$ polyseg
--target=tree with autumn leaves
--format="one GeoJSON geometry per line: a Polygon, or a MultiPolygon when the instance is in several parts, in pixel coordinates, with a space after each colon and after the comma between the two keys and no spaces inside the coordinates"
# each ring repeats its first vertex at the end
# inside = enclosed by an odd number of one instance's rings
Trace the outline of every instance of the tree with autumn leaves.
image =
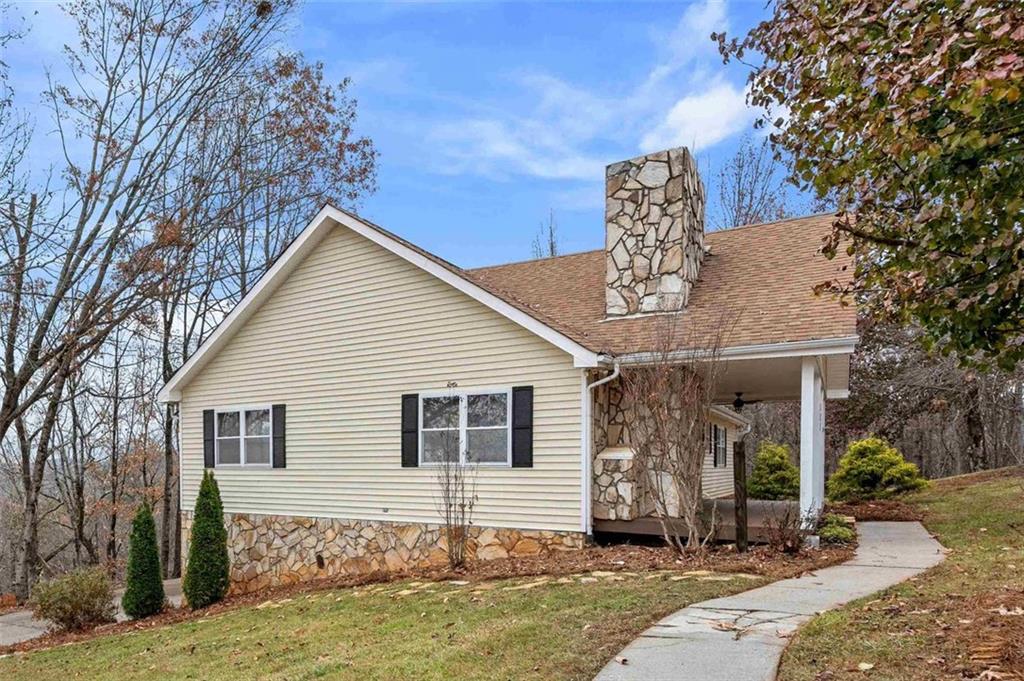
{"type": "Polygon", "coordinates": [[[1024,4],[1004,0],[778,0],[770,17],[739,38],[713,33],[725,61],[738,61],[750,67],[748,102],[764,111],[758,125],[769,126],[778,156],[788,158],[791,182],[835,206],[837,214],[827,252],[847,249],[857,257],[857,279],[852,286],[823,281],[821,289],[857,299],[875,313],[920,325],[927,345],[970,362],[1011,368],[1024,358],[1024,100],[1024,4]]]}

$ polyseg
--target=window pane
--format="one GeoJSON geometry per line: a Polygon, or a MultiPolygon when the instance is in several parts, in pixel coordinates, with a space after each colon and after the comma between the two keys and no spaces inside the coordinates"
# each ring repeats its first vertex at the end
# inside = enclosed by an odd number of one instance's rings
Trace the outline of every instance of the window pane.
{"type": "Polygon", "coordinates": [[[265,464],[270,463],[270,437],[247,437],[245,440],[246,464],[265,464]]]}
{"type": "Polygon", "coordinates": [[[467,430],[467,460],[474,462],[491,463],[506,463],[508,456],[508,428],[487,429],[473,430],[467,430]]]}
{"type": "Polygon", "coordinates": [[[219,437],[236,436],[240,435],[239,426],[239,412],[223,412],[217,414],[218,422],[218,428],[217,433],[219,437]]]}
{"type": "Polygon", "coordinates": [[[423,399],[423,428],[453,428],[458,426],[459,413],[459,398],[455,396],[444,396],[440,397],[427,397],[423,399]]]}
{"type": "Polygon", "coordinates": [[[458,430],[422,431],[423,448],[422,453],[422,462],[427,463],[439,463],[445,460],[459,461],[459,435],[458,430]]]}
{"type": "Polygon", "coordinates": [[[240,444],[237,438],[217,439],[218,455],[218,462],[221,464],[236,464],[240,463],[240,444]]]}
{"type": "Polygon", "coordinates": [[[267,409],[251,410],[246,411],[245,422],[246,436],[269,436],[271,427],[270,422],[270,411],[267,409]]]}
{"type": "Polygon", "coordinates": [[[467,396],[467,425],[471,427],[504,426],[507,422],[507,394],[502,393],[474,395],[467,396]]]}

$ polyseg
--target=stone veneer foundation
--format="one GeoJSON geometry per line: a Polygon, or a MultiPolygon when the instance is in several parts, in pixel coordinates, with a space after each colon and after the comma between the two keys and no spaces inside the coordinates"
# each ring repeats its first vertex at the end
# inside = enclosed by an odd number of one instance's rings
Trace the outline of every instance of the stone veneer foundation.
{"type": "MultiPolygon", "coordinates": [[[[274,585],[289,584],[331,576],[400,570],[446,564],[442,526],[434,524],[401,524],[385,522],[293,516],[243,514],[225,514],[231,570],[231,593],[243,593],[274,585]]],[[[478,527],[470,529],[469,555],[479,560],[543,554],[548,552],[583,548],[585,538],[582,533],[478,527]]],[[[187,556],[187,545],[192,523],[192,513],[182,512],[182,554],[187,556]]]]}
{"type": "Polygon", "coordinates": [[[642,313],[677,311],[685,307],[690,291],[697,279],[704,252],[705,191],[692,155],[683,147],[611,164],[606,170],[606,315],[613,317],[642,313]]]}

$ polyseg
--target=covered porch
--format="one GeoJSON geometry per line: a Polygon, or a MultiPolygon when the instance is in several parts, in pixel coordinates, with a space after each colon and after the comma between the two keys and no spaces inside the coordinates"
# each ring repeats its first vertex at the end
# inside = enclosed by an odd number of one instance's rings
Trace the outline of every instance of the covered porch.
{"type": "MultiPolygon", "coordinates": [[[[764,540],[767,526],[787,512],[797,513],[806,525],[813,524],[822,512],[825,494],[825,401],[846,398],[849,392],[850,358],[857,339],[849,338],[724,349],[720,355],[714,412],[743,417],[743,405],[755,402],[799,401],[800,441],[799,453],[800,493],[798,502],[766,502],[751,500],[748,505],[749,537],[754,540],[764,540]]],[[[633,467],[629,451],[628,434],[624,432],[621,398],[615,399],[618,377],[590,389],[588,401],[592,426],[590,480],[592,531],[634,534],[661,534],[661,526],[650,503],[644,504],[642,485],[634,478],[630,487],[630,471],[633,467]],[[610,479],[625,481],[622,494],[617,489],[613,496],[627,498],[608,512],[607,484],[610,479]]],[[[720,539],[728,541],[735,537],[734,505],[731,485],[722,480],[722,472],[715,470],[716,484],[708,485],[708,473],[703,474],[706,515],[710,516],[713,508],[720,539]]],[[[735,444],[749,429],[742,421],[737,421],[737,427],[729,439],[727,461],[731,461],[735,444]]],[[[624,357],[618,362],[622,372],[644,360],[638,357],[624,357]]],[[[591,385],[614,374],[614,370],[594,374],[591,385]]],[[[730,482],[735,470],[730,466],[727,474],[730,482]]],[[[748,451],[746,459],[751,460],[755,452],[748,451]]]]}

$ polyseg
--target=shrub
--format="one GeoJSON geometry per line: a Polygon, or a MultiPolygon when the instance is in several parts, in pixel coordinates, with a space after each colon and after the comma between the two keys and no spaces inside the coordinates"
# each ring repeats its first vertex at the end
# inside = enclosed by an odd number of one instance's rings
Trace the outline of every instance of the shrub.
{"type": "Polygon", "coordinates": [[[889,498],[897,494],[918,489],[927,485],[916,465],[905,461],[902,455],[885,441],[876,437],[871,437],[851,443],[839,462],[838,468],[828,481],[827,488],[829,498],[836,501],[857,501],[889,498]]]}
{"type": "Polygon", "coordinates": [[[196,609],[208,606],[222,599],[227,591],[229,583],[229,560],[227,548],[227,534],[223,519],[223,509],[217,484],[211,471],[205,471],[196,502],[190,539],[186,572],[183,582],[183,591],[190,607],[196,609]]]}
{"type": "Polygon", "coordinates": [[[821,520],[818,531],[818,535],[821,541],[827,544],[845,544],[852,543],[855,539],[856,535],[854,530],[850,523],[842,516],[835,514],[826,514],[821,520]]]}
{"type": "Polygon", "coordinates": [[[95,567],[78,570],[56,579],[39,583],[34,587],[30,603],[35,617],[49,620],[60,630],[80,630],[93,627],[100,624],[114,621],[116,610],[113,600],[113,588],[110,578],[103,568],[95,567]]]}
{"type": "Polygon", "coordinates": [[[791,461],[789,446],[763,440],[756,455],[752,473],[748,482],[748,494],[751,498],[765,500],[789,500],[799,498],[800,477],[798,468],[791,461]]]}
{"type": "Polygon", "coordinates": [[[149,504],[145,502],[137,512],[133,521],[127,567],[125,592],[122,598],[122,608],[129,617],[136,619],[159,613],[163,609],[165,598],[156,535],[156,527],[149,504]]]}

